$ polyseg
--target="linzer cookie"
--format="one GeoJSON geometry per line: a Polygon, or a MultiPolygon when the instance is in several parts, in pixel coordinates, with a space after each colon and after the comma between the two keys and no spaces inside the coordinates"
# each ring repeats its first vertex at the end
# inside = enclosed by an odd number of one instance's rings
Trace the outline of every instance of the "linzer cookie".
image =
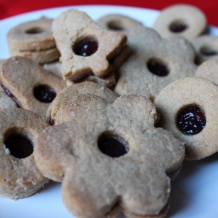
{"type": "Polygon", "coordinates": [[[61,66],[61,62],[58,61],[49,63],[43,65],[43,68],[48,71],[53,73],[55,75],[62,79],[61,66]]]}
{"type": "Polygon", "coordinates": [[[17,108],[9,109],[0,110],[0,139],[0,195],[6,197],[14,199],[18,199],[30,196],[37,192],[44,184],[48,182],[48,179],[43,176],[38,169],[35,163],[34,156],[34,147],[36,138],[40,132],[49,125],[38,115],[26,110],[17,108]]]}
{"type": "Polygon", "coordinates": [[[212,35],[203,35],[193,40],[192,43],[194,47],[197,56],[196,58],[196,62],[199,64],[203,63],[203,62],[208,60],[211,59],[217,59],[218,57],[218,36],[212,35]]]}
{"type": "Polygon", "coordinates": [[[194,76],[197,67],[194,63],[195,53],[190,43],[182,37],[177,37],[165,39],[160,36],[156,31],[142,26],[138,26],[127,31],[128,40],[128,44],[130,48],[130,54],[128,58],[119,70],[120,76],[115,87],[115,91],[120,95],[126,95],[133,94],[145,96],[153,100],[162,89],[170,83],[180,78],[190,76],[194,76]]]}
{"type": "Polygon", "coordinates": [[[21,56],[29,58],[41,64],[51,62],[59,59],[60,55],[59,51],[57,50],[55,41],[52,35],[51,29],[51,25],[53,20],[43,17],[41,19],[26,22],[18,25],[13,28],[8,32],[7,37],[9,52],[11,56],[21,56]]]}
{"type": "Polygon", "coordinates": [[[91,80],[107,86],[111,86],[115,84],[115,71],[122,63],[127,55],[126,37],[123,33],[110,31],[105,30],[92,20],[86,13],[75,10],[72,9],[63,13],[55,19],[52,25],[53,35],[56,41],[57,46],[61,54],[61,58],[62,64],[61,68],[62,74],[65,79],[74,83],[78,83],[87,80],[91,80]]]}
{"type": "Polygon", "coordinates": [[[129,29],[138,25],[142,25],[142,23],[130,17],[119,14],[106,14],[98,19],[97,22],[99,25],[108,30],[119,31],[124,32],[129,29]]]}
{"type": "Polygon", "coordinates": [[[175,136],[185,143],[186,159],[193,160],[201,159],[209,156],[218,151],[218,146],[217,142],[218,138],[217,132],[218,132],[217,118],[218,98],[218,86],[212,82],[203,78],[193,77],[188,77],[175,81],[162,90],[156,98],[155,103],[157,110],[160,114],[160,121],[158,125],[168,130],[173,132],[175,136]]]}
{"type": "Polygon", "coordinates": [[[62,195],[64,203],[70,212],[77,217],[95,218],[99,217],[111,217],[118,209],[122,209],[125,215],[132,218],[140,217],[144,218],[151,217],[159,218],[164,217],[169,207],[170,189],[170,179],[166,174],[177,171],[180,167],[184,157],[184,145],[169,132],[161,128],[154,127],[158,117],[153,103],[145,97],[133,96],[124,96],[118,97],[112,104],[97,95],[83,94],[83,100],[79,99],[74,102],[75,107],[70,111],[74,114],[71,121],[52,126],[48,128],[40,134],[35,145],[35,158],[37,165],[43,174],[53,180],[62,182],[62,195]]]}
{"type": "Polygon", "coordinates": [[[2,71],[0,76],[1,84],[4,90],[8,96],[15,100],[18,105],[22,108],[32,111],[39,114],[44,117],[46,116],[46,112],[49,105],[60,91],[66,86],[64,81],[52,74],[52,73],[45,70],[32,60],[22,57],[12,57],[5,61],[2,66],[2,71]]]}
{"type": "MultiPolygon", "coordinates": [[[[119,96],[108,88],[92,82],[87,81],[82,83],[76,84],[74,84],[63,89],[54,100],[50,105],[47,111],[47,120],[48,120],[50,124],[58,124],[64,122],[70,121],[71,120],[71,116],[75,116],[74,115],[73,111],[71,114],[72,107],[71,109],[72,104],[80,98],[80,95],[89,94],[99,96],[107,101],[111,103],[119,96]]],[[[88,109],[92,110],[90,107],[88,109]]],[[[83,98],[82,96],[81,99],[83,98]]]]}
{"type": "Polygon", "coordinates": [[[198,8],[194,6],[186,4],[175,4],[177,5],[170,6],[164,9],[157,18],[155,22],[154,23],[153,28],[160,33],[162,37],[181,36],[185,37],[189,40],[196,38],[200,35],[205,31],[207,26],[207,22],[205,14],[198,8]]]}

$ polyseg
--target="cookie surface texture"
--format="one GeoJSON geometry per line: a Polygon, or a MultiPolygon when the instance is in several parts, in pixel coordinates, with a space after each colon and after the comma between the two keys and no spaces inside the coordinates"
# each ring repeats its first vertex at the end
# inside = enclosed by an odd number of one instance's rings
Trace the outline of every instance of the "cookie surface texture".
{"type": "MultiPolygon", "coordinates": [[[[126,36],[121,33],[105,30],[92,20],[86,13],[75,10],[74,9],[64,12],[55,19],[52,25],[53,35],[56,41],[57,46],[61,54],[61,60],[62,64],[61,69],[63,77],[72,82],[77,83],[89,79],[89,77],[96,77],[104,80],[105,85],[110,86],[115,84],[115,76],[113,66],[113,61],[122,55],[122,62],[127,55],[128,54],[122,53],[123,49],[126,49],[126,36]],[[112,61],[112,64],[108,63],[112,61]]],[[[120,61],[119,65],[123,63],[120,61]]],[[[117,61],[116,66],[117,68],[117,61]]]]}
{"type": "Polygon", "coordinates": [[[173,132],[175,136],[185,143],[186,159],[191,160],[198,160],[209,156],[218,151],[217,136],[218,127],[216,118],[218,103],[218,86],[212,82],[203,78],[193,77],[187,77],[173,82],[161,91],[155,100],[155,103],[157,110],[160,114],[160,119],[159,126],[173,132]]]}
{"type": "Polygon", "coordinates": [[[131,96],[123,96],[119,97],[111,104],[99,96],[91,95],[83,95],[83,102],[80,98],[75,102],[74,115],[72,121],[63,123],[47,128],[38,138],[36,146],[36,162],[43,174],[56,181],[62,181],[62,192],[63,200],[66,206],[71,213],[78,217],[108,217],[116,207],[120,207],[128,217],[163,217],[167,210],[169,201],[170,189],[170,180],[165,174],[176,170],[180,166],[184,157],[184,145],[169,132],[161,128],[155,128],[154,124],[157,118],[157,114],[153,103],[145,97],[131,96]]]}
{"type": "Polygon", "coordinates": [[[40,132],[49,125],[38,115],[26,110],[17,108],[15,109],[6,109],[0,111],[0,132],[1,136],[0,145],[0,195],[8,198],[17,199],[27,197],[37,192],[44,184],[48,182],[48,179],[43,176],[38,169],[35,163],[34,156],[34,146],[36,138],[40,132]]]}
{"type": "Polygon", "coordinates": [[[32,60],[22,57],[12,57],[3,63],[1,75],[0,75],[2,86],[4,90],[9,96],[13,98],[20,107],[34,112],[39,114],[44,117],[46,116],[46,112],[49,105],[60,91],[66,86],[65,82],[51,73],[45,70],[32,60]]]}
{"type": "Polygon", "coordinates": [[[78,101],[79,96],[82,95],[86,94],[95,95],[100,97],[111,103],[119,96],[108,88],[92,82],[87,81],[79,84],[74,84],[70,86],[63,89],[54,100],[50,105],[47,111],[47,120],[51,122],[51,120],[53,124],[57,124],[63,122],[70,121],[72,116],[75,114],[70,112],[71,108],[74,103],[74,101],[78,101]]]}
{"type": "Polygon", "coordinates": [[[178,4],[166,8],[163,10],[157,18],[153,26],[154,29],[160,33],[162,37],[181,36],[185,37],[189,40],[196,38],[204,32],[207,26],[207,22],[205,14],[199,9],[198,8],[191,5],[183,4],[178,4]]]}
{"type": "Polygon", "coordinates": [[[120,76],[115,87],[115,91],[120,95],[126,95],[133,94],[145,96],[153,100],[162,89],[170,83],[177,79],[189,76],[194,76],[197,67],[194,63],[195,53],[190,43],[185,39],[181,37],[167,39],[163,39],[156,31],[142,26],[133,27],[127,34],[128,38],[128,43],[130,50],[130,55],[123,65],[120,67],[119,72],[120,76]]]}

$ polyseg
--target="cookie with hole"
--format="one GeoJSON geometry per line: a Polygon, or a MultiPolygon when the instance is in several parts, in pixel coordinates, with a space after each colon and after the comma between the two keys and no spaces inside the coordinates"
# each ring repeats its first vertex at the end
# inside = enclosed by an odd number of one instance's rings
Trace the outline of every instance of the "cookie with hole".
{"type": "Polygon", "coordinates": [[[122,33],[118,32],[108,31],[102,28],[88,16],[85,12],[81,12],[75,9],[71,9],[60,14],[54,21],[52,25],[53,35],[56,41],[57,46],[61,54],[61,60],[62,64],[61,69],[63,77],[72,83],[79,83],[88,80],[99,82],[106,86],[113,86],[116,81],[115,71],[124,61],[128,53],[128,49],[126,45],[126,36],[122,33]]]}
{"type": "Polygon", "coordinates": [[[21,56],[29,58],[41,64],[51,62],[59,59],[60,55],[59,51],[57,50],[55,41],[52,35],[51,27],[53,20],[45,17],[41,17],[40,19],[30,21],[22,23],[16,26],[9,30],[7,34],[7,40],[8,44],[9,52],[11,56],[21,56]]]}
{"type": "Polygon", "coordinates": [[[170,84],[162,90],[156,98],[154,102],[158,112],[160,113],[160,120],[158,125],[172,132],[178,138],[185,143],[185,158],[188,160],[197,160],[205,158],[217,152],[218,151],[217,138],[217,134],[218,128],[216,118],[218,103],[218,86],[213,83],[213,82],[203,78],[197,77],[187,77],[176,81],[170,84]]]}
{"type": "Polygon", "coordinates": [[[198,8],[192,5],[186,4],[176,4],[168,7],[162,10],[160,14],[155,21],[153,27],[161,36],[164,37],[182,36],[189,40],[195,39],[196,38],[201,35],[206,31],[207,27],[207,20],[205,14],[198,8]]]}
{"type": "Polygon", "coordinates": [[[190,42],[182,37],[178,37],[163,39],[155,30],[142,26],[138,26],[131,29],[127,32],[128,43],[130,50],[130,54],[128,58],[119,69],[119,77],[114,90],[120,95],[130,95],[128,94],[142,95],[154,100],[158,93],[166,86],[177,79],[189,76],[194,76],[197,67],[194,62],[195,58],[195,52],[190,42]]]}
{"type": "Polygon", "coordinates": [[[201,64],[206,61],[212,59],[218,59],[218,36],[212,35],[204,35],[192,40],[192,44],[195,50],[196,54],[196,63],[200,65],[201,64]]]}
{"type": "Polygon", "coordinates": [[[44,177],[37,167],[35,163],[34,154],[35,153],[34,148],[36,138],[42,130],[49,126],[46,121],[36,114],[30,111],[18,108],[8,108],[0,110],[0,133],[1,137],[0,144],[0,195],[9,198],[17,200],[17,199],[24,198],[30,196],[34,194],[44,186],[49,180],[45,177],[44,177]]]}
{"type": "Polygon", "coordinates": [[[1,85],[6,94],[14,100],[20,107],[25,109],[30,110],[44,117],[46,116],[46,112],[49,105],[54,99],[59,92],[66,86],[66,83],[61,79],[52,74],[52,73],[45,70],[35,62],[30,59],[22,57],[13,57],[8,59],[3,63],[1,75],[0,74],[1,85]]]}
{"type": "MultiPolygon", "coordinates": [[[[66,122],[71,120],[71,116],[74,116],[74,113],[71,113],[71,105],[74,101],[78,101],[80,97],[80,95],[88,94],[98,96],[104,99],[108,102],[112,103],[118,96],[117,94],[108,88],[100,85],[96,83],[88,81],[78,84],[74,84],[65,88],[61,91],[50,105],[47,110],[47,114],[46,116],[49,123],[53,125],[55,124],[59,124],[63,122],[66,122]]],[[[91,107],[90,110],[92,110],[91,107]]]]}
{"type": "Polygon", "coordinates": [[[96,217],[113,217],[114,209],[122,209],[129,218],[150,217],[161,218],[166,214],[169,207],[170,189],[170,178],[166,175],[171,172],[176,172],[180,169],[184,156],[184,146],[182,142],[175,138],[173,134],[161,128],[155,128],[154,125],[157,121],[158,117],[153,103],[148,99],[142,96],[120,96],[112,103],[98,96],[89,94],[82,94],[74,102],[71,108],[72,113],[71,120],[48,128],[39,135],[35,148],[35,157],[37,165],[43,174],[53,180],[62,182],[62,195],[64,203],[67,208],[74,216],[87,218],[96,217]]]}
{"type": "Polygon", "coordinates": [[[99,25],[105,29],[113,31],[117,31],[125,33],[127,30],[138,25],[143,25],[142,23],[128,16],[127,16],[120,14],[106,14],[98,19],[97,22],[99,25]]]}

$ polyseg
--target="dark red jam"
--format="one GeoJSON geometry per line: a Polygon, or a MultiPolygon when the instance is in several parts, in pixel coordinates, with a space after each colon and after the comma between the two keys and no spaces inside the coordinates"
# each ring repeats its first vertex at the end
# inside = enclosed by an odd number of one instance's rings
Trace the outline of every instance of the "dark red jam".
{"type": "Polygon", "coordinates": [[[150,72],[158,76],[163,77],[168,75],[169,74],[169,70],[167,66],[163,63],[161,63],[161,61],[153,59],[152,59],[147,62],[147,66],[150,72]]]}
{"type": "Polygon", "coordinates": [[[25,158],[29,156],[33,153],[33,146],[31,141],[26,137],[22,135],[18,134],[13,134],[15,135],[9,135],[11,136],[7,137],[4,143],[5,143],[7,149],[8,148],[9,150],[11,155],[15,157],[20,159],[25,158]]]}
{"type": "Polygon", "coordinates": [[[1,83],[1,86],[6,94],[7,94],[7,96],[13,99],[14,98],[15,98],[13,94],[1,83]]]}
{"type": "Polygon", "coordinates": [[[34,93],[33,93],[35,98],[39,101],[45,103],[51,103],[54,99],[56,96],[56,92],[51,88],[45,85],[40,85],[34,88],[34,93]]]}
{"type": "Polygon", "coordinates": [[[44,32],[44,30],[38,27],[34,27],[36,28],[32,28],[25,31],[27,34],[39,34],[43,32],[44,32]]]}
{"type": "Polygon", "coordinates": [[[55,125],[55,119],[52,119],[50,115],[48,122],[51,126],[55,125]]]}
{"type": "Polygon", "coordinates": [[[80,83],[86,81],[89,77],[95,75],[91,72],[86,74],[85,74],[72,79],[72,82],[75,83],[80,83]]]}
{"type": "Polygon", "coordinates": [[[104,134],[99,138],[98,142],[98,146],[101,152],[111,157],[116,158],[125,155],[127,152],[128,154],[129,149],[126,142],[121,138],[117,136],[109,134],[104,134]]]}
{"type": "Polygon", "coordinates": [[[212,48],[205,48],[207,47],[203,48],[200,50],[201,54],[205,55],[206,56],[213,56],[218,55],[218,51],[217,51],[212,48]]]}
{"type": "Polygon", "coordinates": [[[177,126],[178,128],[183,134],[188,135],[193,135],[197,134],[203,130],[206,124],[206,119],[204,111],[200,108],[196,106],[192,106],[185,109],[180,112],[177,118],[177,126]]]}
{"type": "Polygon", "coordinates": [[[181,22],[176,22],[170,25],[170,30],[175,33],[180,33],[186,30],[188,27],[187,25],[181,22]]]}
{"type": "Polygon", "coordinates": [[[77,42],[76,43],[73,47],[73,50],[76,55],[83,56],[90,56],[95,53],[98,49],[98,43],[95,39],[89,38],[85,38],[87,39],[83,39],[77,42]]]}

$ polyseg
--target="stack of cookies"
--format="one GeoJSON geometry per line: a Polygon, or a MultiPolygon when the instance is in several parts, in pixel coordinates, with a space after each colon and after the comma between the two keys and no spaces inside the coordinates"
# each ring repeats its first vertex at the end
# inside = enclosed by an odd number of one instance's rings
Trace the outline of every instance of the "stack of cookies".
{"type": "Polygon", "coordinates": [[[62,13],[54,20],[43,17],[38,20],[25,22],[8,31],[8,44],[11,57],[1,62],[0,123],[1,144],[0,149],[0,195],[15,199],[27,197],[37,192],[49,179],[62,183],[62,191],[63,201],[67,209],[78,218],[104,218],[114,217],[121,211],[130,218],[161,218],[167,215],[170,204],[171,181],[179,174],[184,159],[197,160],[210,156],[218,151],[216,116],[218,104],[218,80],[215,71],[218,63],[216,59],[207,60],[217,54],[207,48],[202,52],[202,46],[208,36],[199,36],[205,31],[207,23],[204,14],[197,8],[187,5],[177,5],[165,9],[156,20],[153,29],[145,27],[139,22],[123,15],[111,14],[102,17],[97,21],[93,21],[86,13],[72,9],[62,13]],[[200,59],[199,51],[208,57],[200,59]],[[205,62],[199,66],[195,63],[205,62]],[[182,11],[178,17],[178,10],[182,11]]]}

